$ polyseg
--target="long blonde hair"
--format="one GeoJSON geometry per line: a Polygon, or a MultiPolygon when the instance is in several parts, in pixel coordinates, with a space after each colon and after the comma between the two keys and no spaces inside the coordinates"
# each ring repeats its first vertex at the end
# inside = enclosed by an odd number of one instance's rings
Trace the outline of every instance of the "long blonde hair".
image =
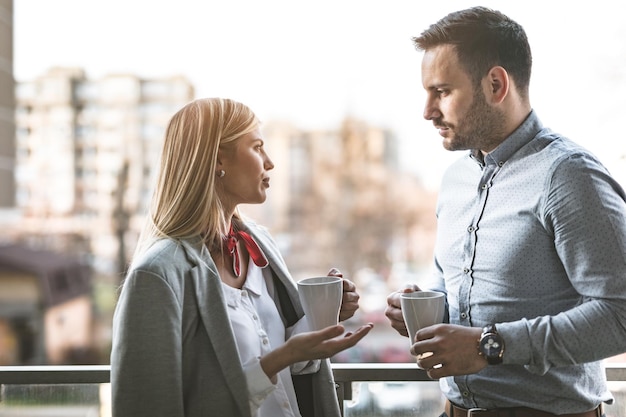
{"type": "MultiPolygon", "coordinates": [[[[259,124],[257,117],[246,105],[229,99],[215,98],[196,99],[189,103],[172,116],[167,126],[156,183],[149,214],[142,232],[134,255],[135,259],[160,238],[178,239],[203,236],[205,241],[211,244],[218,242],[227,231],[230,220],[226,218],[216,187],[218,149],[232,149],[238,139],[256,129],[259,124]]],[[[236,210],[235,217],[240,217],[236,210]]]]}

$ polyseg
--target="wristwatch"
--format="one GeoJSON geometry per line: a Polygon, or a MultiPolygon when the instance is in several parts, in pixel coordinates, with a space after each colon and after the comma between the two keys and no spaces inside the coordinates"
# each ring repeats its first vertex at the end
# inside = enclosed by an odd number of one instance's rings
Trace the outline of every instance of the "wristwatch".
{"type": "Polygon", "coordinates": [[[497,332],[495,324],[490,324],[484,327],[478,345],[479,355],[484,356],[490,365],[495,365],[503,363],[504,344],[504,340],[497,332]]]}

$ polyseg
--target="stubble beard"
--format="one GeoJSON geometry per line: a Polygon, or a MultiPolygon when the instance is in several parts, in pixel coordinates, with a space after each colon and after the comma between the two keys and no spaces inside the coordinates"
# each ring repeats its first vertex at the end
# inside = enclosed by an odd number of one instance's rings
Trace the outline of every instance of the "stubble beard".
{"type": "Polygon", "coordinates": [[[503,134],[504,130],[504,115],[499,111],[489,106],[481,92],[477,91],[473,97],[473,101],[468,112],[460,121],[456,126],[452,126],[452,137],[444,141],[444,149],[451,151],[478,149],[489,152],[494,149],[501,143],[504,138],[503,134]],[[454,128],[459,126],[463,127],[461,131],[454,128]]]}

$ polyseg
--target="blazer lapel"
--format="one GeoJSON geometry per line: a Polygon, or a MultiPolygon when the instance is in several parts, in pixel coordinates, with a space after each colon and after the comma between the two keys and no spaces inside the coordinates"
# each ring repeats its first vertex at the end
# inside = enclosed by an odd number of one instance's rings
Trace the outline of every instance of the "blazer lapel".
{"type": "Polygon", "coordinates": [[[222,284],[215,265],[203,244],[193,245],[185,241],[183,245],[195,264],[190,273],[198,306],[199,313],[214,351],[218,357],[227,386],[235,399],[242,415],[249,415],[250,411],[247,396],[241,396],[241,389],[246,386],[246,379],[242,370],[235,340],[233,336],[221,286],[222,284]]]}
{"type": "Polygon", "coordinates": [[[253,237],[264,253],[269,261],[269,265],[272,269],[274,277],[275,275],[283,285],[292,303],[298,318],[302,317],[304,313],[299,297],[296,283],[293,280],[283,259],[276,246],[270,243],[271,239],[265,230],[248,226],[248,231],[253,237]]]}

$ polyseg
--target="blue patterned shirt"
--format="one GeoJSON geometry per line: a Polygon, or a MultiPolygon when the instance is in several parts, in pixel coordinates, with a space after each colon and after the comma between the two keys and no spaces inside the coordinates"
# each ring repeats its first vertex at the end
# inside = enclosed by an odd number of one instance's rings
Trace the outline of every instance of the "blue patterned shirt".
{"type": "Polygon", "coordinates": [[[444,378],[440,382],[444,395],[459,406],[488,408],[526,406],[554,413],[574,413],[592,409],[603,401],[612,402],[612,397],[606,385],[603,359],[626,351],[626,197],[623,189],[591,153],[568,139],[544,128],[533,110],[522,125],[499,146],[485,157],[473,152],[453,164],[444,175],[437,208],[438,228],[435,255],[438,282],[435,286],[447,292],[450,323],[478,327],[494,322],[505,341],[504,363],[487,367],[477,374],[444,378]]]}

